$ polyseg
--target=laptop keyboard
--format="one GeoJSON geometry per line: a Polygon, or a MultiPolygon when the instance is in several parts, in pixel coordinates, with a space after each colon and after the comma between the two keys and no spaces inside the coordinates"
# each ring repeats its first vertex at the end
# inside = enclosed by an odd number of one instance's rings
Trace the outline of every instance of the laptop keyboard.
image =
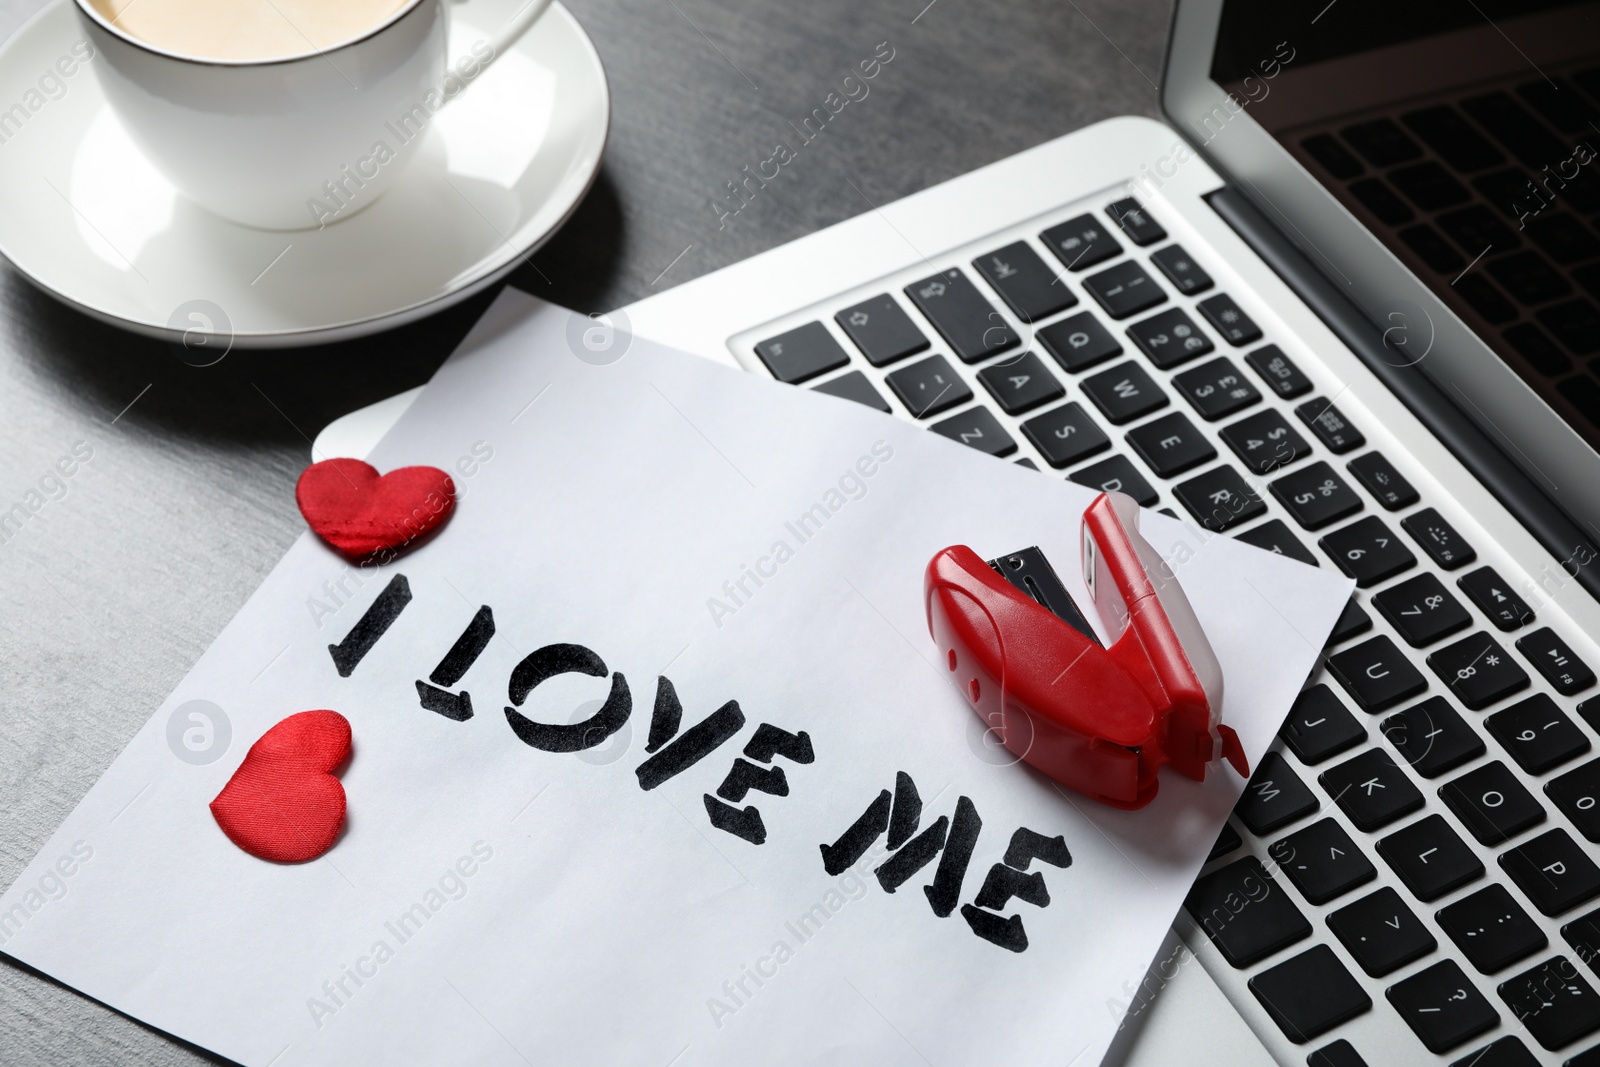
{"type": "MultiPolygon", "coordinates": [[[[1379,428],[1354,421],[1336,405],[1342,386],[1288,338],[1271,336],[1270,311],[1252,293],[1227,283],[1227,264],[1133,199],[1112,193],[1038,221],[730,341],[745,367],[904,418],[990,455],[1097,489],[1117,490],[1215,532],[1353,577],[1358,587],[1315,671],[1248,786],[1184,907],[1220,955],[1218,982],[1236,1002],[1255,1004],[1316,1062],[1377,1065],[1398,1055],[1372,1017],[1385,1011],[1414,1035],[1405,1061],[1549,1062],[1600,1062],[1600,906],[1600,873],[1591,856],[1600,837],[1600,758],[1583,762],[1600,727],[1591,642],[1539,622],[1542,605],[1500,575],[1510,562],[1445,494],[1425,499],[1428,474],[1379,428]]],[[[1379,158],[1413,158],[1388,127],[1374,126],[1356,141],[1379,158]]],[[[1446,198],[1437,175],[1417,173],[1405,188],[1446,198]]]]}

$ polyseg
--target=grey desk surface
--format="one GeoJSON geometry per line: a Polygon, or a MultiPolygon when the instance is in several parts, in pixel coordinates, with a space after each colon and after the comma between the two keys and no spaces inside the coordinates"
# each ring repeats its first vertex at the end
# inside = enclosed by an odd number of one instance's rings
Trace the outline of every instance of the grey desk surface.
{"type": "MultiPolygon", "coordinates": [[[[8,885],[251,593],[302,529],[291,490],[308,457],[308,437],[345,412],[425,381],[470,327],[492,293],[405,329],[334,347],[262,354],[235,352],[210,369],[187,366],[162,346],[97,323],[63,307],[0,264],[0,511],[10,508],[78,441],[90,443],[94,458],[0,552],[0,884],[8,885]]],[[[777,245],[887,202],[1105,117],[1156,111],[1155,87],[1169,15],[1167,0],[933,0],[812,0],[804,4],[723,0],[565,0],[594,38],[609,73],[615,115],[601,178],[578,213],[511,283],[579,310],[607,310],[777,245]],[[711,205],[741,166],[754,163],[881,41],[891,42],[897,56],[861,101],[755,202],[720,232],[711,205]]],[[[0,1062],[7,1064],[179,1064],[214,1059],[112,1012],[0,955],[0,1062]]],[[[37,0],[0,0],[0,33],[9,34],[40,6],[37,0]]]]}

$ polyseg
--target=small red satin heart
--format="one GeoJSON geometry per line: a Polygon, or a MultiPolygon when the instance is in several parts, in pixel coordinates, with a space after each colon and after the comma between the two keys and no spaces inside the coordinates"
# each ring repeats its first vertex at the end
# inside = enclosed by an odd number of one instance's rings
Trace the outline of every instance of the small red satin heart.
{"type": "Polygon", "coordinates": [[[344,820],[346,801],[343,784],[330,773],[348,756],[351,744],[351,726],[341,714],[328,710],[313,710],[290,715],[276,724],[257,740],[225,787],[210,804],[211,813],[225,834],[244,851],[266,860],[287,863],[308,861],[321,855],[333,846],[344,820]]]}
{"type": "Polygon", "coordinates": [[[362,559],[386,549],[398,548],[422,536],[444,522],[453,510],[456,494],[452,479],[446,472],[430,466],[403,467],[380,476],[374,468],[361,460],[341,458],[314,463],[303,472],[296,486],[297,505],[313,532],[349,558],[362,559]]]}

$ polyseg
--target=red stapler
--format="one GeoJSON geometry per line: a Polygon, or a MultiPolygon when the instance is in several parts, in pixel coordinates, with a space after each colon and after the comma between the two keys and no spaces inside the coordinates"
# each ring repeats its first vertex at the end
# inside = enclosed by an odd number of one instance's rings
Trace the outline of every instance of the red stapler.
{"type": "Polygon", "coordinates": [[[1138,533],[1139,506],[1126,494],[1112,492],[1100,494],[1085,511],[1082,523],[1082,570],[1089,597],[1108,643],[1104,647],[1037,547],[986,562],[967,546],[946,547],[929,562],[925,577],[925,603],[930,631],[955,684],[1012,753],[1062,784],[1106,804],[1132,810],[1148,804],[1158,792],[1157,770],[1165,763],[1191,779],[1204,780],[1207,765],[1221,756],[1246,778],[1249,766],[1235,731],[1220,722],[1223,687],[1222,670],[1184,592],[1164,561],[1138,533]]]}

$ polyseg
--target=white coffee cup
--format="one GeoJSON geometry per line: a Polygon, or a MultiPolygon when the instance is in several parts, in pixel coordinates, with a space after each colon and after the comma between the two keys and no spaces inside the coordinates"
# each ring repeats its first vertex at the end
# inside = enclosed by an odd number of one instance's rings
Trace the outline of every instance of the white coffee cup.
{"type": "Polygon", "coordinates": [[[403,141],[389,130],[419,130],[543,15],[551,0],[529,0],[496,35],[453,63],[446,54],[448,16],[442,0],[411,0],[389,18],[352,39],[328,48],[271,60],[210,59],[171,52],[128,34],[103,17],[87,0],[75,0],[79,17],[100,57],[96,66],[106,97],[134,142],[175,187],[214,213],[250,226],[278,230],[307,229],[350,217],[381,194],[416,153],[417,137],[403,141]]]}

